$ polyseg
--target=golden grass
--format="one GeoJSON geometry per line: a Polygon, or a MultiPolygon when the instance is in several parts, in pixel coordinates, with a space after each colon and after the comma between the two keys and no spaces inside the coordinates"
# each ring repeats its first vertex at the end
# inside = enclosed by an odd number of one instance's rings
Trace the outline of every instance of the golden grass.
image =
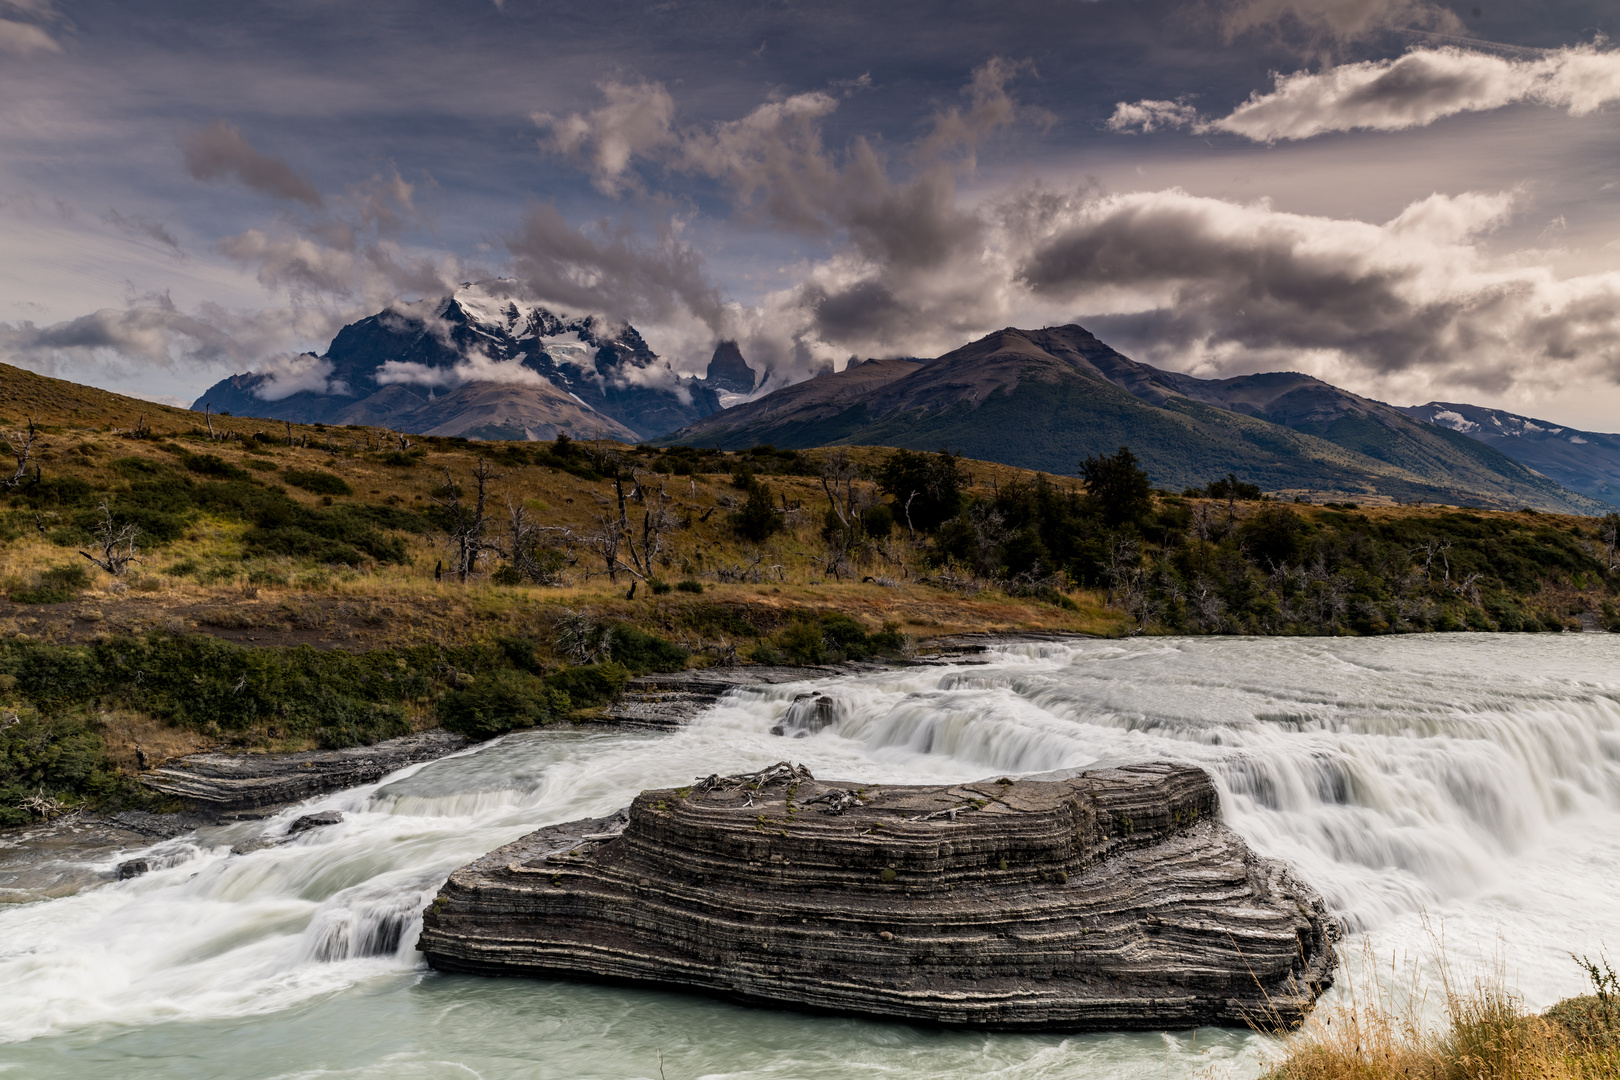
{"type": "Polygon", "coordinates": [[[1432,999],[1415,964],[1404,974],[1391,969],[1381,978],[1368,954],[1361,978],[1347,977],[1335,1002],[1316,1009],[1301,1028],[1285,1038],[1282,1057],[1268,1069],[1265,1080],[1591,1080],[1620,1077],[1620,1001],[1600,983],[1593,988],[1600,993],[1566,1000],[1541,1015],[1528,1011],[1519,997],[1509,989],[1500,969],[1475,978],[1459,978],[1444,961],[1440,965],[1432,999]],[[1583,1021],[1569,1024],[1571,1015],[1583,1021]]]}

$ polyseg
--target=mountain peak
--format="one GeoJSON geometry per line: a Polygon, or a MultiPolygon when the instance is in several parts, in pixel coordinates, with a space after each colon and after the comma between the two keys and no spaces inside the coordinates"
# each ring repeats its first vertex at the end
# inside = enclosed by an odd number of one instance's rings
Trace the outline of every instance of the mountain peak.
{"type": "Polygon", "coordinates": [[[751,393],[756,387],[758,382],[757,374],[746,362],[735,339],[718,342],[707,369],[704,384],[714,389],[741,394],[751,393]]]}

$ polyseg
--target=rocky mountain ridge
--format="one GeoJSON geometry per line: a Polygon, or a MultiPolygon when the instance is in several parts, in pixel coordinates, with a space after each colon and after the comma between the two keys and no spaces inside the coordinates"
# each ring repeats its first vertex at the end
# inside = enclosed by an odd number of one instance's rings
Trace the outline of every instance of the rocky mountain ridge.
{"type": "Polygon", "coordinates": [[[1613,506],[1620,506],[1620,434],[1591,432],[1501,410],[1462,403],[1432,401],[1420,406],[1401,407],[1401,411],[1409,416],[1480,441],[1570,489],[1613,506]]]}
{"type": "Polygon", "coordinates": [[[1201,485],[1230,471],[1273,491],[1331,498],[1385,497],[1405,501],[1594,513],[1602,507],[1488,446],[1300,373],[1282,372],[1208,381],[1130,360],[1076,324],[1039,330],[1003,329],[930,361],[873,360],[776,391],[699,421],[662,440],[737,449],[760,443],[796,448],[865,444],[931,450],[948,447],[966,456],[1071,476],[1080,458],[1129,445],[1162,488],[1201,485]]]}
{"type": "Polygon", "coordinates": [[[678,374],[651,350],[634,327],[612,325],[595,316],[569,317],[537,305],[521,306],[496,283],[468,284],[438,301],[396,306],[342,328],[323,357],[305,356],[292,392],[274,372],[243,373],[214,384],[192,407],[293,421],[386,426],[415,433],[495,440],[550,439],[560,432],[632,442],[661,435],[715,412],[720,406],[716,391],[701,380],[678,374]]]}

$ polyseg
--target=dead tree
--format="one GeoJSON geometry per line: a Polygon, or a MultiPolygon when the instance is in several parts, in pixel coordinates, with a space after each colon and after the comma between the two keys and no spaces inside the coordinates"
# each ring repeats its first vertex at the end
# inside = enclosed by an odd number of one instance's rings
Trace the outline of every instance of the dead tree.
{"type": "Polygon", "coordinates": [[[844,450],[837,450],[825,456],[822,461],[820,475],[822,486],[829,500],[829,517],[824,534],[828,547],[825,565],[828,573],[837,579],[849,568],[850,557],[859,545],[863,535],[862,515],[872,501],[869,494],[855,485],[860,471],[844,450]]]}
{"type": "Polygon", "coordinates": [[[132,563],[139,561],[136,543],[140,528],[130,521],[118,525],[111,512],[109,502],[104,498],[100,504],[101,520],[94,530],[93,535],[102,552],[100,559],[88,552],[81,550],[80,554],[109,574],[120,577],[132,563]]]}
{"type": "Polygon", "coordinates": [[[440,508],[453,559],[452,571],[463,584],[475,570],[477,562],[488,551],[500,552],[499,546],[485,537],[488,524],[487,507],[489,482],[498,478],[492,471],[486,458],[479,457],[472,473],[476,493],[471,503],[464,501],[448,467],[445,471],[445,485],[441,494],[434,495],[433,500],[440,508]]]}
{"type": "Polygon", "coordinates": [[[1620,512],[1611,511],[1601,519],[1599,526],[1599,538],[1605,546],[1605,563],[1607,571],[1614,571],[1617,567],[1617,546],[1620,546],[1620,512]]]}
{"type": "Polygon", "coordinates": [[[26,433],[18,432],[0,434],[6,443],[10,452],[16,461],[16,467],[12,476],[0,482],[4,487],[17,488],[25,479],[35,444],[39,434],[36,421],[30,417],[26,433]]]}
{"type": "Polygon", "coordinates": [[[565,528],[544,526],[538,524],[523,505],[509,497],[507,501],[509,549],[507,555],[512,569],[520,579],[543,585],[553,585],[561,583],[561,568],[564,561],[557,549],[542,542],[547,532],[559,532],[567,539],[574,539],[573,534],[565,528]]]}
{"type": "Polygon", "coordinates": [[[630,560],[629,572],[644,580],[651,580],[655,575],[655,563],[664,553],[667,533],[677,525],[678,521],[670,510],[672,500],[661,486],[653,498],[649,499],[638,481],[637,490],[642,492],[643,512],[639,530],[625,526],[625,548],[630,560]]]}

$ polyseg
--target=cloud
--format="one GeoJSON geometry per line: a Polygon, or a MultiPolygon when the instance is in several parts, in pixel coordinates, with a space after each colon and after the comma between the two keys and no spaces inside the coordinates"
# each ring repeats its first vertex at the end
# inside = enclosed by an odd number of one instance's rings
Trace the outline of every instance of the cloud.
{"type": "Polygon", "coordinates": [[[180,140],[188,172],[199,181],[215,181],[231,175],[249,188],[279,199],[302,203],[313,208],[320,208],[323,204],[322,196],[309,180],[279,159],[260,153],[223,119],[211,125],[185,134],[180,140]]]}
{"type": "MultiPolygon", "coordinates": [[[[832,257],[800,269],[800,284],[768,297],[757,309],[719,304],[708,289],[674,283],[697,281],[702,261],[679,245],[640,250],[633,274],[617,248],[572,231],[553,210],[532,213],[513,253],[543,248],[562,252],[560,284],[595,287],[596,282],[658,285],[646,295],[666,297],[697,313],[717,335],[741,337],[749,358],[790,378],[847,358],[852,350],[900,347],[918,340],[939,341],[974,325],[1000,291],[985,271],[986,222],[957,203],[957,181],[974,168],[977,150],[988,137],[1022,117],[1044,122],[1045,116],[1019,107],[1006,87],[1028,66],[995,58],[974,71],[961,102],[935,111],[927,131],[894,163],[868,140],[857,138],[841,151],[826,146],[822,125],[839,107],[840,97],[816,90],[762,103],[737,120],[685,128],[673,122],[673,105],[660,87],[603,87],[609,103],[595,113],[550,119],[548,149],[571,156],[605,189],[625,192],[638,161],[714,182],[731,203],[736,221],[799,234],[834,246],[832,257]],[[645,114],[634,121],[625,110],[633,105],[645,114]],[[625,154],[598,152],[611,144],[625,154]]],[[[562,290],[531,270],[524,274],[541,294],[562,290]]],[[[610,287],[608,296],[622,296],[631,290],[610,287]]]]}
{"type": "Polygon", "coordinates": [[[375,380],[379,385],[412,385],[433,389],[454,388],[472,382],[488,382],[531,387],[545,387],[551,385],[544,375],[518,361],[496,361],[481,350],[473,348],[452,366],[445,367],[405,361],[387,361],[376,371],[375,380]]]}
{"type": "Polygon", "coordinates": [[[1116,132],[1149,132],[1158,128],[1187,127],[1198,133],[1227,132],[1261,142],[1304,139],[1325,133],[1355,130],[1395,131],[1424,126],[1459,113],[1492,110],[1524,102],[1565,109],[1573,116],[1585,116],[1620,98],[1620,51],[1605,51],[1593,46],[1570,47],[1529,59],[1516,59],[1450,46],[1414,49],[1395,59],[1354,63],[1277,76],[1271,92],[1256,92],[1224,118],[1204,119],[1187,103],[1151,100],[1118,103],[1106,126],[1116,132]]]}
{"type": "Polygon", "coordinates": [[[1327,132],[1359,129],[1389,131],[1425,126],[1447,116],[1529,102],[1564,109],[1574,116],[1584,116],[1620,98],[1620,52],[1581,46],[1566,48],[1534,60],[1517,60],[1453,47],[1413,50],[1396,59],[1341,65],[1317,73],[1305,72],[1279,76],[1271,93],[1257,93],[1227,116],[1209,123],[1206,128],[1238,134],[1257,141],[1302,139],[1327,132]]]}
{"type": "Polygon", "coordinates": [[[1443,6],[1423,0],[1236,0],[1225,7],[1220,16],[1221,25],[1228,42],[1238,36],[1263,31],[1282,34],[1304,35],[1309,41],[1352,42],[1385,30],[1422,29],[1457,33],[1463,27],[1456,15],[1443,6]]]}
{"type": "Polygon", "coordinates": [[[602,312],[617,320],[670,319],[687,312],[717,330],[723,319],[723,307],[718,290],[708,280],[703,257],[680,240],[675,228],[665,227],[653,243],[640,242],[629,227],[613,228],[603,225],[587,230],[570,225],[556,208],[548,204],[531,208],[518,231],[505,242],[513,261],[512,271],[526,292],[547,303],[578,311],[602,312]]]}
{"type": "Polygon", "coordinates": [[[1171,190],[1086,198],[1047,208],[1040,235],[1019,263],[1018,279],[1035,294],[1069,303],[1149,346],[1150,355],[1172,366],[1216,372],[1259,364],[1435,381],[1501,391],[1517,384],[1553,384],[1582,375],[1620,381],[1620,274],[1609,272],[1561,278],[1527,259],[1500,265],[1487,256],[1483,240],[1514,212],[1511,194],[1433,195],[1382,224],[1279,212],[1265,203],[1241,204],[1171,190]]]}
{"type": "Polygon", "coordinates": [[[62,49],[55,39],[40,26],[8,19],[0,18],[0,52],[23,57],[39,53],[61,53],[62,49]]]}
{"type": "Polygon", "coordinates": [[[164,224],[136,218],[132,219],[115,210],[110,209],[103,217],[104,221],[128,235],[153,241],[165,248],[179,258],[185,258],[185,253],[178,241],[164,224]]]}
{"type": "Polygon", "coordinates": [[[1199,118],[1195,107],[1185,102],[1147,99],[1133,103],[1119,102],[1106,124],[1108,130],[1121,133],[1149,133],[1159,129],[1187,127],[1198,124],[1199,118]]]}
{"type": "Polygon", "coordinates": [[[311,392],[319,394],[349,394],[348,386],[341,380],[334,381],[330,379],[334,366],[331,361],[310,353],[303,353],[295,355],[281,354],[255,364],[255,372],[265,378],[254,387],[253,394],[261,400],[269,402],[279,401],[300,392],[311,392]]]}
{"type": "Polygon", "coordinates": [[[540,140],[541,148],[577,161],[590,173],[596,189],[614,196],[632,185],[625,179],[634,156],[647,157],[673,143],[674,101],[661,85],[642,83],[632,85],[608,81],[599,85],[606,103],[586,115],[576,113],[562,119],[546,112],[533,112],[530,119],[547,132],[540,140]]]}

